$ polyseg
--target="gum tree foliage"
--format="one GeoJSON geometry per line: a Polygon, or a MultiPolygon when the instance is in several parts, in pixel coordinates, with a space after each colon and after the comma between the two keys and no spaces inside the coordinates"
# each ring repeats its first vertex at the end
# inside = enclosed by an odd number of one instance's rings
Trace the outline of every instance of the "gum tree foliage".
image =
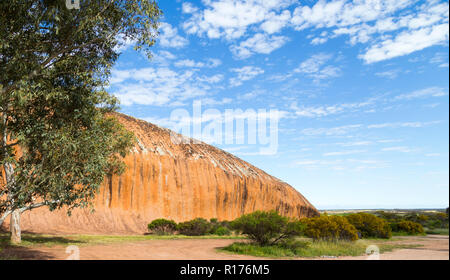
{"type": "Polygon", "coordinates": [[[161,12],[155,2],[150,0],[80,0],[80,9],[67,9],[65,0],[37,0],[33,1],[12,0],[0,2],[0,162],[2,166],[0,182],[0,225],[7,216],[11,214],[12,242],[20,242],[20,214],[24,211],[45,205],[52,210],[66,206],[70,210],[76,207],[87,206],[105,175],[120,172],[124,169],[121,159],[132,145],[134,137],[109,116],[117,107],[117,100],[105,91],[111,68],[118,57],[120,47],[126,42],[135,42],[135,48],[144,52],[150,57],[150,48],[155,42],[161,12]]]}

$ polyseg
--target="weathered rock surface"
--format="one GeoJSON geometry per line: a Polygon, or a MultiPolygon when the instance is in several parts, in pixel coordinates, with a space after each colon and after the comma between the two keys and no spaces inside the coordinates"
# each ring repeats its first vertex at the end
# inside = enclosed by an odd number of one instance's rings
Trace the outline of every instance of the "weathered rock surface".
{"type": "Polygon", "coordinates": [[[259,210],[275,210],[284,215],[294,217],[304,217],[318,214],[317,210],[298,192],[289,185],[242,160],[224,151],[203,143],[197,144],[174,144],[171,140],[171,131],[125,115],[117,114],[118,120],[135,133],[138,142],[132,153],[126,157],[127,170],[124,174],[105,179],[95,199],[95,212],[85,209],[75,210],[69,218],[63,210],[51,212],[43,208],[25,212],[22,217],[22,230],[45,233],[101,233],[105,234],[134,233],[141,234],[146,231],[146,226],[151,220],[162,217],[172,219],[178,222],[192,219],[198,217],[231,220],[244,214],[259,210]]]}

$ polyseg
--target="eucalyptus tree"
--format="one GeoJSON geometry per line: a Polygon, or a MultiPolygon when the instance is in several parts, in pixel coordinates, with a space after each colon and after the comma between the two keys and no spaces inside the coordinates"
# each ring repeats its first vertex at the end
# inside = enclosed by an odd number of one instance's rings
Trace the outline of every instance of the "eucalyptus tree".
{"type": "Polygon", "coordinates": [[[64,207],[69,213],[73,208],[88,206],[98,187],[106,175],[121,172],[124,168],[122,158],[133,145],[135,137],[113,118],[118,103],[116,99],[106,92],[108,80],[112,67],[120,54],[119,50],[122,45],[131,42],[135,43],[135,49],[140,50],[150,56],[150,47],[155,43],[161,12],[156,2],[149,0],[81,0],[74,6],[73,1],[59,0],[37,0],[33,1],[12,0],[0,2],[0,161],[2,168],[0,175],[0,225],[11,214],[11,241],[17,243],[21,241],[20,228],[20,215],[25,211],[44,206],[54,210],[64,207]]]}

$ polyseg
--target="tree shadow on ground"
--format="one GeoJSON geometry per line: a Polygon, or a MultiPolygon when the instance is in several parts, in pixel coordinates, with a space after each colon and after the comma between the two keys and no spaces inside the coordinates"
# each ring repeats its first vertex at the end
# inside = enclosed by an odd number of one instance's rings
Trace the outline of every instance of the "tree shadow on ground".
{"type": "Polygon", "coordinates": [[[86,243],[86,242],[78,240],[71,239],[59,236],[43,235],[38,234],[30,232],[23,232],[22,237],[22,243],[19,245],[14,245],[10,243],[10,238],[9,233],[2,232],[4,233],[0,233],[0,260],[9,260],[22,259],[26,260],[33,259],[45,260],[54,258],[55,256],[49,253],[45,253],[32,247],[41,247],[64,246],[73,245],[86,243]]]}
{"type": "Polygon", "coordinates": [[[5,260],[48,260],[53,259],[56,257],[55,256],[49,253],[42,252],[28,247],[20,246],[8,246],[0,249],[0,261],[5,260]]]}

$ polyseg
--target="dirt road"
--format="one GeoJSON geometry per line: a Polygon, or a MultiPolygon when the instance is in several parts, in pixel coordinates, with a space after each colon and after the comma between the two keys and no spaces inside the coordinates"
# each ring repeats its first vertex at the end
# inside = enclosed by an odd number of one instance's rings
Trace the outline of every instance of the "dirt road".
{"type": "MultiPolygon", "coordinates": [[[[115,260],[119,259],[136,260],[182,260],[186,259],[193,260],[244,260],[267,259],[240,255],[233,255],[225,253],[217,252],[217,248],[227,246],[237,240],[228,240],[206,239],[192,240],[186,239],[184,240],[153,240],[102,245],[91,245],[79,246],[79,252],[75,251],[66,252],[67,247],[62,246],[9,249],[11,254],[17,256],[21,259],[65,259],[72,255],[79,253],[80,260],[115,260]]],[[[381,260],[398,260],[438,259],[449,260],[449,236],[430,235],[425,237],[404,237],[402,241],[395,241],[404,244],[422,244],[423,247],[412,249],[400,249],[379,255],[381,260]]],[[[367,259],[367,255],[358,257],[351,257],[331,258],[348,260],[359,259],[367,259]]]]}

